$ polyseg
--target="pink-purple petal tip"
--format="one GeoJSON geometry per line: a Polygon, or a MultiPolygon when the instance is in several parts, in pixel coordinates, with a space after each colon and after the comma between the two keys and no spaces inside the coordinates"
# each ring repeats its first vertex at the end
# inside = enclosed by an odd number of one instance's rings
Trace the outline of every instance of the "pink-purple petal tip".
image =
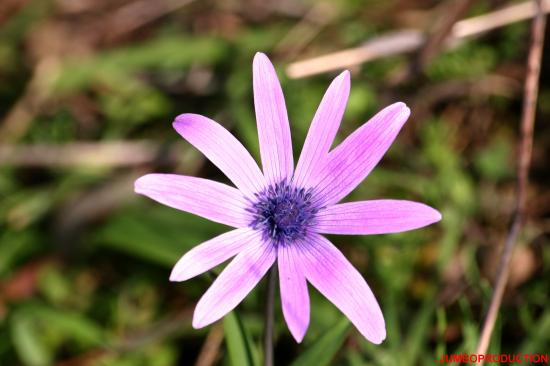
{"type": "Polygon", "coordinates": [[[249,245],[234,258],[216,279],[210,287],[198,302],[194,312],[192,324],[194,328],[201,328],[210,324],[218,320],[234,309],[248,294],[257,284],[266,273],[276,260],[276,252],[273,246],[267,245],[259,240],[249,245]]]}
{"type": "Polygon", "coordinates": [[[216,222],[235,227],[247,227],[250,221],[249,214],[246,210],[248,202],[240,191],[233,187],[217,182],[201,178],[172,174],[148,174],[136,180],[134,184],[135,191],[167,206],[203,217],[216,222]]]}
{"type": "Polygon", "coordinates": [[[301,268],[300,253],[295,245],[282,245],[278,249],[279,285],[283,314],[288,327],[292,335],[298,343],[301,343],[309,326],[310,312],[310,304],[306,278],[301,268]]]}
{"type": "Polygon", "coordinates": [[[327,207],[339,201],[352,191],[372,170],[390,147],[402,127],[410,115],[410,110],[403,102],[397,102],[383,109],[349,136],[329,153],[307,184],[316,187],[319,203],[327,207]]]}
{"type": "Polygon", "coordinates": [[[204,116],[190,113],[178,115],[173,123],[174,129],[185,139],[203,154],[227,176],[243,194],[252,198],[254,194],[265,187],[265,180],[257,164],[245,147],[224,127],[220,124],[204,116]]]}
{"type": "Polygon", "coordinates": [[[344,114],[350,91],[350,73],[346,70],[336,77],[329,86],[322,99],[312,121],[297,164],[295,174],[293,178],[297,185],[307,185],[311,178],[325,159],[332,145],[344,114]]]}
{"type": "Polygon", "coordinates": [[[322,210],[317,216],[316,232],[330,234],[342,234],[361,235],[384,234],[401,232],[420,228],[441,220],[441,214],[436,210],[429,206],[422,203],[404,200],[380,199],[382,200],[375,200],[351,202],[333,205],[322,210]]]}
{"type": "Polygon", "coordinates": [[[179,282],[187,280],[208,271],[239,253],[248,245],[258,240],[259,236],[257,232],[249,228],[241,228],[224,233],[205,242],[195,247],[182,256],[173,269],[170,276],[170,281],[179,282]]]}
{"type": "Polygon", "coordinates": [[[262,53],[256,53],[253,62],[253,86],[254,102],[258,131],[260,149],[263,171],[267,181],[272,184],[292,177],[294,167],[291,135],[284,95],[275,69],[268,57],[262,53]]]}
{"type": "Polygon", "coordinates": [[[335,246],[322,236],[313,233],[308,240],[309,245],[301,246],[302,254],[301,265],[308,281],[346,315],[364,337],[375,344],[381,343],[386,337],[385,321],[379,305],[373,293],[362,276],[335,246]]]}

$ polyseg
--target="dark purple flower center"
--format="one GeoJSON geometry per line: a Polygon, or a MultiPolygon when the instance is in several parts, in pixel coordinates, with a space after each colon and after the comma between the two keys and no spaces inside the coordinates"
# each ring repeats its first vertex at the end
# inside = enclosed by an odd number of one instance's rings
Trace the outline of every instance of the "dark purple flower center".
{"type": "Polygon", "coordinates": [[[296,188],[286,181],[282,181],[273,185],[261,192],[256,194],[256,202],[248,209],[253,215],[253,219],[250,225],[253,228],[262,231],[265,238],[269,238],[277,243],[288,243],[304,237],[311,226],[315,215],[319,209],[312,202],[312,189],[296,188]]]}

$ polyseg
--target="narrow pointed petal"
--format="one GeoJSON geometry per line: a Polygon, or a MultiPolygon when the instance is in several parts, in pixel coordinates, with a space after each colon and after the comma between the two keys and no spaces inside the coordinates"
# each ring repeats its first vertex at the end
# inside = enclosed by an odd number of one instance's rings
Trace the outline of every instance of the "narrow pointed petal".
{"type": "Polygon", "coordinates": [[[338,202],[352,191],[373,169],[389,148],[410,114],[409,108],[403,103],[395,103],[383,109],[370,120],[354,132],[332,151],[329,154],[326,160],[306,185],[314,187],[319,198],[319,205],[327,206],[338,202]]]}
{"type": "Polygon", "coordinates": [[[386,337],[385,323],[382,312],[371,290],[359,272],[353,267],[336,247],[325,238],[317,234],[311,234],[307,243],[300,245],[301,255],[301,265],[308,281],[344,313],[366,339],[376,344],[380,344],[386,337]]]}
{"type": "Polygon", "coordinates": [[[296,169],[294,176],[294,180],[298,186],[302,186],[305,182],[309,180],[316,167],[326,155],[329,151],[339,127],[343,116],[350,92],[350,72],[346,70],[333,80],[326,92],[320,104],[314,117],[307,135],[296,169]]]}
{"type": "Polygon", "coordinates": [[[277,258],[279,273],[280,292],[283,314],[289,329],[291,333],[298,343],[302,341],[309,325],[310,313],[310,308],[309,297],[306,279],[301,267],[298,262],[300,254],[293,245],[281,245],[278,249],[278,256],[277,258]]]}
{"type": "Polygon", "coordinates": [[[248,197],[253,197],[254,193],[261,191],[265,186],[265,180],[257,164],[249,153],[239,141],[226,129],[218,123],[206,117],[195,114],[182,114],[177,117],[173,124],[174,129],[184,138],[202,153],[214,164],[248,197]]]}
{"type": "Polygon", "coordinates": [[[195,310],[192,324],[194,328],[201,328],[210,324],[218,320],[236,307],[256,285],[266,273],[273,264],[276,258],[276,249],[271,244],[258,240],[253,245],[249,245],[246,249],[236,256],[233,260],[222,272],[199,301],[195,310]]]}
{"type": "Polygon", "coordinates": [[[227,185],[206,179],[172,174],[148,174],[137,179],[134,184],[136,193],[142,194],[156,201],[168,206],[206,218],[212,221],[239,228],[248,226],[251,220],[250,214],[246,210],[249,203],[240,191],[227,185]]]}
{"type": "Polygon", "coordinates": [[[316,217],[316,231],[320,233],[333,234],[344,234],[361,235],[395,233],[416,229],[426,226],[441,220],[441,214],[436,210],[426,205],[421,203],[403,200],[372,200],[370,201],[360,201],[333,205],[319,212],[316,217]]]}
{"type": "Polygon", "coordinates": [[[182,256],[174,267],[170,276],[170,280],[178,282],[186,280],[208,271],[236,255],[249,245],[258,241],[260,237],[258,232],[249,228],[242,228],[227,232],[205,242],[195,247],[182,256]]]}
{"type": "Polygon", "coordinates": [[[253,65],[253,80],[254,100],[258,131],[261,157],[264,175],[270,184],[279,182],[284,179],[291,179],[293,172],[293,164],[292,144],[289,123],[283,92],[275,70],[272,64],[265,54],[257,53],[254,58],[253,65]]]}

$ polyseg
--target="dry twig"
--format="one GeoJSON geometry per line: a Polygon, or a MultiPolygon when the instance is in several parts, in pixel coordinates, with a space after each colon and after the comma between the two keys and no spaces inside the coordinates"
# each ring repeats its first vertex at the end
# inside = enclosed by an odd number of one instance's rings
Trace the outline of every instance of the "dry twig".
{"type": "Polygon", "coordinates": [[[219,350],[222,343],[224,337],[224,333],[221,325],[218,323],[212,327],[202,347],[196,362],[194,366],[210,366],[214,365],[217,359],[219,354],[219,350]]]}
{"type": "MultiPolygon", "coordinates": [[[[292,63],[287,66],[286,73],[292,78],[300,78],[331,71],[352,67],[376,59],[418,50],[426,41],[425,35],[419,30],[412,30],[408,29],[385,34],[358,47],[347,49],[326,55],[292,63]]],[[[480,35],[494,29],[533,17],[536,13],[536,9],[531,0],[523,3],[517,4],[486,14],[462,20],[455,23],[444,46],[449,47],[469,37],[480,35]]],[[[542,0],[544,14],[550,12],[550,0],[542,0]]]]}
{"type": "Polygon", "coordinates": [[[527,73],[524,88],[524,95],[519,146],[517,174],[517,191],[512,222],[503,250],[495,287],[492,296],[490,305],[481,333],[480,339],[476,350],[476,354],[485,354],[487,350],[506,286],[510,269],[510,262],[514,245],[524,220],[526,195],[528,182],[528,175],[532,152],[533,134],[541,62],[544,39],[545,19],[542,0],[533,0],[538,10],[532,24],[531,42],[527,62],[527,73]]]}
{"type": "Polygon", "coordinates": [[[177,161],[177,155],[175,150],[166,151],[166,156],[161,156],[162,146],[146,141],[114,141],[112,142],[77,142],[60,145],[37,144],[31,145],[0,145],[0,166],[5,165],[42,167],[79,167],[83,166],[108,167],[119,167],[139,165],[152,162],[162,157],[171,162],[177,161]]]}
{"type": "Polygon", "coordinates": [[[275,48],[275,53],[285,53],[289,59],[292,59],[300,53],[317,35],[321,30],[335,18],[336,14],[333,4],[325,2],[320,2],[310,8],[296,25],[290,29],[288,33],[282,38],[275,48]]]}
{"type": "Polygon", "coordinates": [[[170,0],[160,1],[138,0],[122,6],[111,14],[106,17],[108,19],[101,19],[101,22],[108,25],[109,33],[105,35],[111,43],[130,33],[131,33],[169,14],[178,10],[194,1],[195,0],[170,0]]]}
{"type": "Polygon", "coordinates": [[[55,56],[50,58],[41,59],[34,68],[32,77],[28,83],[23,94],[3,119],[0,123],[0,142],[9,142],[18,140],[27,131],[31,124],[33,119],[39,112],[51,97],[51,92],[49,85],[52,79],[52,75],[56,75],[58,68],[58,60],[55,56]]]}

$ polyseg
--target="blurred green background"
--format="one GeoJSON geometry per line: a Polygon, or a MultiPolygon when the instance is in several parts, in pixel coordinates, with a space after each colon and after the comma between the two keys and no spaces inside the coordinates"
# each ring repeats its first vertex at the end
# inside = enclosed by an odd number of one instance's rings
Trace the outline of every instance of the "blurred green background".
{"type": "MultiPolygon", "coordinates": [[[[232,313],[217,324],[198,331],[190,327],[193,306],[212,280],[208,274],[180,284],[167,281],[171,267],[185,251],[228,228],[163,206],[133,193],[133,180],[148,172],[174,172],[227,181],[217,169],[172,130],[171,121],[178,113],[191,112],[209,116],[229,128],[258,159],[259,154],[251,92],[251,64],[255,51],[267,52],[278,69],[288,106],[295,152],[299,152],[312,117],[327,85],[337,72],[296,79],[288,78],[284,68],[292,62],[356,46],[390,31],[409,27],[429,31],[448,15],[449,2],[429,0],[316,1],[263,0],[1,0],[0,5],[0,365],[110,365],[256,365],[261,358],[262,315],[265,281],[232,313]]],[[[338,137],[339,141],[387,104],[400,100],[410,105],[413,115],[380,165],[348,199],[392,198],[418,200],[441,210],[444,220],[428,228],[400,234],[357,237],[331,237],[369,282],[380,302],[387,321],[388,339],[378,347],[367,342],[330,303],[310,287],[312,305],[311,324],[303,344],[296,344],[286,328],[277,298],[275,356],[277,365],[430,365],[446,353],[474,353],[514,201],[516,145],[529,33],[529,21],[503,27],[437,55],[423,70],[405,79],[398,78],[414,59],[415,53],[381,58],[352,68],[352,93],[338,137]]],[[[549,248],[550,216],[549,166],[550,142],[550,59],[547,51],[543,62],[528,202],[528,217],[513,256],[511,276],[489,351],[511,353],[545,353],[550,349],[550,252],[549,248]]],[[[483,14],[513,2],[497,0],[473,0],[464,17],[483,14]]]]}

